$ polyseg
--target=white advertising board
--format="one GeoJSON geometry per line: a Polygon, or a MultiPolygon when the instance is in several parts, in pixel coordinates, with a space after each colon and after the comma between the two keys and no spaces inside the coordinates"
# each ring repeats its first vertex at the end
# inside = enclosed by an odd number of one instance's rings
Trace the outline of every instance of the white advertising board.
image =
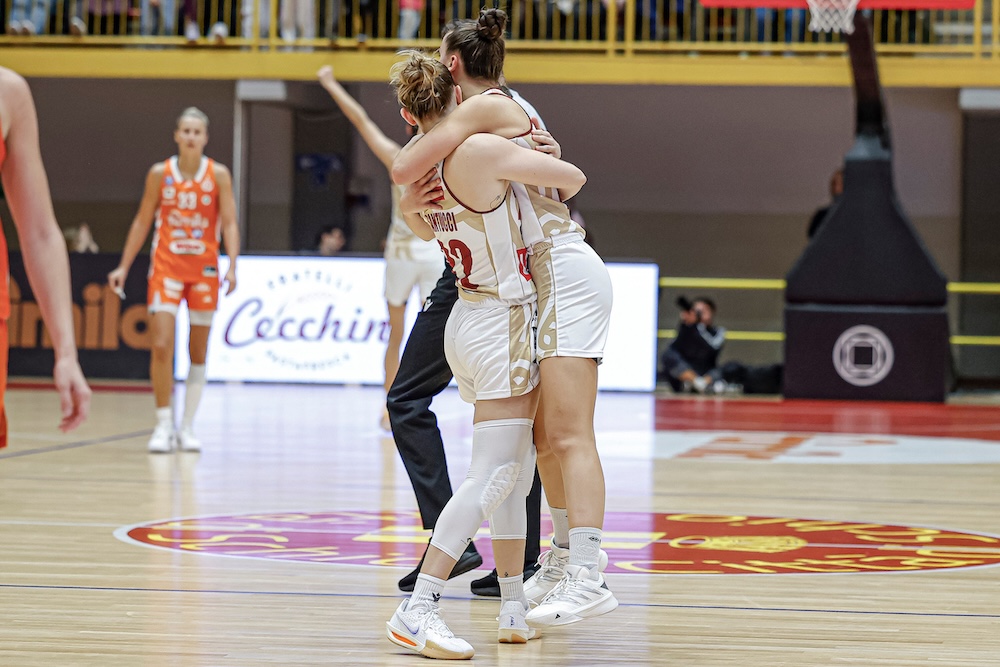
{"type": "MultiPolygon", "coordinates": [[[[206,378],[217,381],[279,382],[382,385],[383,360],[389,320],[384,299],[384,263],[381,258],[276,256],[242,256],[237,267],[237,288],[230,296],[221,295],[210,335],[206,378]]],[[[601,389],[651,391],[655,380],[658,269],[654,264],[612,264],[608,265],[614,287],[614,306],[606,356],[599,374],[601,389]]],[[[175,363],[175,377],[185,379],[189,369],[187,311],[183,306],[178,314],[175,363]]],[[[419,310],[416,294],[406,310],[407,332],[419,310]]],[[[227,258],[221,258],[220,275],[226,274],[227,258]]]]}

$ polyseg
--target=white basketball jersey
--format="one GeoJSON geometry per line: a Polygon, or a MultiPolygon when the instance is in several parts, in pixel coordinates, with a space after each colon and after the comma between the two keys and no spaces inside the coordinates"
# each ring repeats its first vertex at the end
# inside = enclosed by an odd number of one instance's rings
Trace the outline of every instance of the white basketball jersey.
{"type": "MultiPolygon", "coordinates": [[[[521,215],[521,233],[525,243],[530,247],[547,238],[570,233],[577,233],[585,237],[585,230],[572,219],[567,206],[560,201],[557,190],[553,188],[530,187],[519,183],[510,183],[513,193],[518,202],[521,215]]],[[[531,138],[531,117],[538,118],[540,125],[545,128],[544,124],[532,106],[512,90],[509,94],[502,89],[494,88],[481,94],[503,95],[512,99],[519,104],[526,114],[529,128],[526,133],[511,140],[527,149],[533,149],[536,145],[531,138]]]]}
{"type": "Polygon", "coordinates": [[[444,177],[443,162],[437,166],[442,182],[443,199],[437,202],[443,207],[438,211],[425,210],[421,215],[434,231],[437,240],[455,274],[460,298],[473,303],[496,300],[512,305],[527,303],[533,299],[535,291],[527,265],[527,249],[521,236],[519,225],[518,203],[509,186],[502,201],[495,209],[480,212],[466,207],[451,192],[444,177]]]}
{"type": "Polygon", "coordinates": [[[399,212],[399,204],[404,186],[392,185],[392,200],[391,221],[387,236],[384,256],[387,260],[391,258],[440,263],[440,258],[438,246],[434,241],[424,241],[415,235],[403,219],[399,212]]]}

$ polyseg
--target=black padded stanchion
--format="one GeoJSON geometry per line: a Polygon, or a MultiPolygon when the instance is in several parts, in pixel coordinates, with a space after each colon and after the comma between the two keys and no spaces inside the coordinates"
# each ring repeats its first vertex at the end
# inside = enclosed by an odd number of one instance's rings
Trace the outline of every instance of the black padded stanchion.
{"type": "Polygon", "coordinates": [[[946,280],[898,204],[892,179],[891,146],[869,24],[864,15],[856,14],[854,32],[847,37],[851,57],[857,108],[856,141],[845,158],[843,194],[828,212],[817,233],[787,276],[785,319],[785,359],[784,392],[787,398],[800,398],[944,401],[949,360],[946,280]]]}

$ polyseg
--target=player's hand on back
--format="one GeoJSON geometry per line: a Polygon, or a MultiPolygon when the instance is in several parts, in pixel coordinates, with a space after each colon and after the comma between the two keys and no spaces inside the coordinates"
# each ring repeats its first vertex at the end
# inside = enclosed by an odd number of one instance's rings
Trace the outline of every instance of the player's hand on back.
{"type": "Polygon", "coordinates": [[[404,214],[417,214],[425,210],[442,210],[439,202],[443,197],[441,183],[436,168],[430,170],[422,177],[415,182],[404,187],[400,202],[400,212],[404,214]]]}
{"type": "Polygon", "coordinates": [[[561,146],[549,132],[540,127],[540,122],[538,118],[532,118],[532,139],[536,145],[534,150],[552,155],[557,158],[561,158],[561,146]]]}

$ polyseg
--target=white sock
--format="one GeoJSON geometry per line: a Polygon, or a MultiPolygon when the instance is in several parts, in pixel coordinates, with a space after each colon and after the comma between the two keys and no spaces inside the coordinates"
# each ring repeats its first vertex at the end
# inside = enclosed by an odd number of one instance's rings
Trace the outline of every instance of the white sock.
{"type": "Polygon", "coordinates": [[[523,572],[511,577],[498,577],[498,581],[501,593],[501,605],[506,602],[511,601],[519,601],[528,609],[529,604],[524,594],[523,581],[523,572]]]}
{"type": "Polygon", "coordinates": [[[444,588],[445,580],[439,579],[426,574],[420,574],[417,578],[412,595],[407,606],[407,610],[411,609],[414,605],[423,604],[429,606],[437,606],[444,588]]]}
{"type": "Polygon", "coordinates": [[[169,407],[156,408],[156,417],[158,424],[167,424],[173,427],[173,413],[172,408],[168,406],[169,407]]]}
{"type": "Polygon", "coordinates": [[[203,389],[205,385],[205,370],[206,368],[204,364],[191,364],[186,383],[185,402],[184,412],[182,420],[182,430],[191,429],[201,398],[203,389]]]}
{"type": "Polygon", "coordinates": [[[553,529],[553,544],[561,548],[568,548],[569,544],[569,529],[568,510],[565,508],[559,508],[549,507],[553,529]]]}
{"type": "Polygon", "coordinates": [[[596,573],[598,569],[599,558],[602,536],[602,529],[587,527],[579,527],[569,530],[569,537],[570,553],[569,564],[585,566],[596,573]]]}

